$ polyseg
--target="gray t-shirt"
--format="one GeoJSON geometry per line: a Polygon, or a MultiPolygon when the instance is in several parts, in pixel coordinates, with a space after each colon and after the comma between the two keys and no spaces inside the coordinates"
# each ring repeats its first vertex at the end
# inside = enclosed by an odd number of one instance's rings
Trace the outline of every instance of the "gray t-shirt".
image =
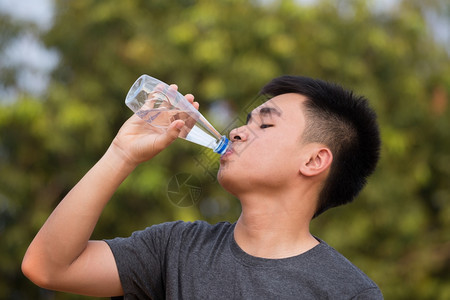
{"type": "Polygon", "coordinates": [[[225,222],[213,225],[200,221],[189,223],[179,221],[152,226],[142,231],[137,231],[127,238],[117,238],[107,241],[114,255],[125,295],[123,299],[383,299],[381,292],[375,283],[360,270],[335,250],[319,239],[320,244],[300,255],[282,259],[265,259],[252,256],[244,252],[235,242],[233,233],[235,225],[225,222]]]}

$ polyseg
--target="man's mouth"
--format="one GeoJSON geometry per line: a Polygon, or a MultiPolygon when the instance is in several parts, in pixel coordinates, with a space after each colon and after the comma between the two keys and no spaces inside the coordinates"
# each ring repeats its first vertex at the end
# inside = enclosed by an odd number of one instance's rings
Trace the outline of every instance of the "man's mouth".
{"type": "Polygon", "coordinates": [[[233,153],[233,149],[230,147],[221,157],[221,161],[225,159],[230,155],[233,153]]]}

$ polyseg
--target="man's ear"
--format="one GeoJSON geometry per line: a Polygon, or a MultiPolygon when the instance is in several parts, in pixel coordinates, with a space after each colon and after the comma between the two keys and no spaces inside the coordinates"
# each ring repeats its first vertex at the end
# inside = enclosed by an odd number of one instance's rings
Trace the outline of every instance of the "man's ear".
{"type": "Polygon", "coordinates": [[[305,176],[315,176],[327,171],[331,165],[333,158],[333,156],[330,149],[321,145],[317,145],[309,149],[308,153],[303,160],[300,166],[300,173],[305,176]]]}

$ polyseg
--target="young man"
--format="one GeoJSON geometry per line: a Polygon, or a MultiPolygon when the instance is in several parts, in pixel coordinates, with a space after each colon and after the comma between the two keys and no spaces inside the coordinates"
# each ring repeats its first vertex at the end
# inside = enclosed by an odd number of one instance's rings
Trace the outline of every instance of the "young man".
{"type": "MultiPolygon", "coordinates": [[[[181,221],[154,225],[129,237],[103,241],[88,241],[105,204],[120,184],[140,162],[149,160],[175,140],[184,124],[181,120],[174,121],[166,133],[156,133],[136,116],[132,116],[123,126],[105,154],[63,200],[51,215],[30,245],[22,265],[23,272],[35,283],[45,288],[96,296],[123,296],[127,299],[383,299],[379,288],[361,271],[323,241],[311,235],[309,229],[310,220],[329,208],[351,201],[363,187],[367,178],[374,170],[379,157],[380,140],[375,114],[369,107],[367,101],[335,85],[305,77],[284,76],[273,80],[263,88],[262,93],[272,98],[249,114],[247,124],[231,131],[232,148],[221,159],[218,179],[221,185],[240,200],[243,212],[235,224],[225,222],[212,225],[202,222],[186,223],[181,221]]],[[[187,99],[198,108],[191,95],[186,95],[187,99]]]]}

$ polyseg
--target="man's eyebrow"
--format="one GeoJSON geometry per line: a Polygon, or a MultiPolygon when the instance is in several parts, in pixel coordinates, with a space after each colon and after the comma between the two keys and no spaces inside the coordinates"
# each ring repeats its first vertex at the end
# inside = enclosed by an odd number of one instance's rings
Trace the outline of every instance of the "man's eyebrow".
{"type": "Polygon", "coordinates": [[[264,107],[260,109],[259,112],[260,115],[265,115],[274,113],[275,115],[280,116],[281,114],[282,113],[275,108],[271,107],[264,107]]]}
{"type": "MultiPolygon", "coordinates": [[[[258,112],[259,115],[261,116],[266,115],[270,115],[273,113],[277,116],[281,116],[281,112],[276,109],[277,108],[269,107],[262,107],[258,112]]],[[[247,116],[246,124],[248,124],[252,117],[252,113],[254,112],[249,112],[247,116]]]]}

